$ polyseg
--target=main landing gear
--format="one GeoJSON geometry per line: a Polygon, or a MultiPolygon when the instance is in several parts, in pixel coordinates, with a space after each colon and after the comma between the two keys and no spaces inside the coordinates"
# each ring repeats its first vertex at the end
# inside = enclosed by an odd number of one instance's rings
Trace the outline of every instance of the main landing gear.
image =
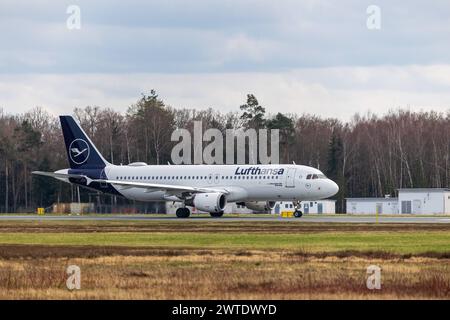
{"type": "Polygon", "coordinates": [[[293,203],[295,208],[294,217],[298,218],[302,217],[303,213],[302,214],[301,208],[300,201],[297,201],[293,203]]]}
{"type": "Polygon", "coordinates": [[[222,211],[218,212],[212,212],[210,213],[211,217],[216,218],[222,217],[224,213],[225,212],[222,211]]]}
{"type": "MultiPolygon", "coordinates": [[[[190,210],[186,207],[181,207],[176,210],[176,216],[179,218],[188,218],[190,215],[190,210]]],[[[211,217],[215,218],[219,218],[223,216],[224,212],[222,211],[220,212],[212,212],[210,213],[211,217]]]]}
{"type": "Polygon", "coordinates": [[[190,211],[189,209],[185,207],[181,207],[176,210],[176,216],[179,218],[188,218],[190,215],[190,211]]]}

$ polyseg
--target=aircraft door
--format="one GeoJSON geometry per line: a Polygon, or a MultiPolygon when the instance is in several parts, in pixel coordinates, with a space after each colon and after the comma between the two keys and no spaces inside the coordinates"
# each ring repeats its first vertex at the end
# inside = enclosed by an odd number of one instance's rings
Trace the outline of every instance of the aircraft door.
{"type": "Polygon", "coordinates": [[[289,187],[291,188],[295,187],[295,174],[296,168],[288,168],[287,171],[285,179],[285,187],[289,187]]]}

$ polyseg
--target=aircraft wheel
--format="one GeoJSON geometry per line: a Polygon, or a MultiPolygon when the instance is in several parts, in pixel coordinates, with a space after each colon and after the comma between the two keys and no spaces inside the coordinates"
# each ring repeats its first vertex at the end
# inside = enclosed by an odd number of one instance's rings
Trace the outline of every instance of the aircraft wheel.
{"type": "Polygon", "coordinates": [[[188,218],[190,215],[190,210],[187,208],[178,208],[176,211],[176,216],[179,218],[188,218]]]}
{"type": "Polygon", "coordinates": [[[303,215],[301,211],[297,210],[299,211],[295,211],[294,216],[294,217],[299,218],[303,216],[301,215],[303,215]]]}
{"type": "Polygon", "coordinates": [[[222,217],[224,212],[222,211],[220,212],[212,212],[210,213],[211,217],[217,218],[222,217]]]}

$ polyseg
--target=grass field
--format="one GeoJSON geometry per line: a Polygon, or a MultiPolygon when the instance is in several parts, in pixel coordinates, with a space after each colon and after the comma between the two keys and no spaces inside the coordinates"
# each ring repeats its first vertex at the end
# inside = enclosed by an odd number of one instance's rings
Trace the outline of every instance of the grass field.
{"type": "Polygon", "coordinates": [[[0,298],[54,298],[75,299],[79,298],[102,299],[208,299],[223,298],[264,299],[279,298],[283,299],[338,298],[352,299],[419,298],[449,299],[450,295],[450,225],[347,224],[258,222],[230,222],[218,221],[194,223],[155,221],[0,221],[0,298]],[[69,292],[65,286],[65,268],[71,264],[79,265],[82,273],[81,290],[69,292]],[[366,288],[366,268],[374,263],[382,268],[382,289],[373,291],[366,288]]]}

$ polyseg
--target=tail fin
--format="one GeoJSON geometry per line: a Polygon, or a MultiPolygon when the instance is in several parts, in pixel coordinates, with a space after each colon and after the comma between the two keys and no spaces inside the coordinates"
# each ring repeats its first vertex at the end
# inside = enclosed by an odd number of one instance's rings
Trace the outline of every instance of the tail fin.
{"type": "Polygon", "coordinates": [[[69,162],[72,169],[101,169],[110,164],[103,158],[103,157],[89,138],[77,122],[76,122],[72,116],[60,116],[60,120],[64,138],[69,162]]]}

